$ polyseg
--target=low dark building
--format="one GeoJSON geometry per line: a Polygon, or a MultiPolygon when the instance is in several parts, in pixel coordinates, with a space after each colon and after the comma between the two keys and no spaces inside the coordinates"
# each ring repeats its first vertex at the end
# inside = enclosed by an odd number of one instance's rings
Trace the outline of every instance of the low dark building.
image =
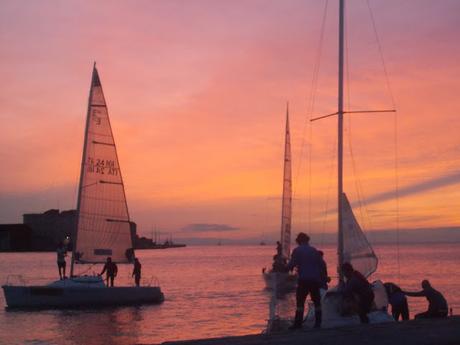
{"type": "Polygon", "coordinates": [[[0,224],[0,251],[28,251],[32,250],[32,229],[28,225],[22,224],[0,224]]]}
{"type": "MultiPolygon", "coordinates": [[[[51,209],[42,213],[32,213],[23,215],[23,224],[6,224],[0,225],[0,251],[55,251],[59,243],[69,236],[71,240],[67,250],[72,250],[72,241],[75,237],[77,218],[77,214],[76,210],[59,211],[58,209],[51,209]]],[[[130,228],[131,238],[134,244],[138,238],[137,234],[136,223],[130,221],[130,228]]]]}
{"type": "Polygon", "coordinates": [[[77,214],[75,210],[69,210],[60,212],[58,209],[51,209],[43,213],[29,214],[23,214],[23,223],[29,226],[32,230],[32,246],[33,250],[44,251],[54,251],[61,240],[62,242],[68,235],[72,239],[75,233],[77,214]]]}

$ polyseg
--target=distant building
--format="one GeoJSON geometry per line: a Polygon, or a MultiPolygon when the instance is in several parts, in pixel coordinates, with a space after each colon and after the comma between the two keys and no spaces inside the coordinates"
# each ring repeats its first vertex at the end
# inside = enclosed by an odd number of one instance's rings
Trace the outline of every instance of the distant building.
{"type": "Polygon", "coordinates": [[[32,229],[28,226],[24,224],[0,224],[0,251],[28,251],[32,250],[32,229]]]}
{"type": "Polygon", "coordinates": [[[31,214],[23,214],[23,223],[32,229],[32,247],[36,250],[55,250],[60,241],[64,240],[67,235],[73,240],[75,232],[77,215],[76,210],[69,210],[60,212],[58,209],[51,209],[43,213],[31,214]]]}
{"type": "MultiPolygon", "coordinates": [[[[77,214],[76,210],[68,210],[60,212],[58,209],[51,209],[43,213],[23,214],[23,224],[6,224],[0,225],[0,251],[55,251],[59,243],[69,236],[71,240],[68,250],[72,250],[72,241],[75,237],[77,218],[77,214]]],[[[130,231],[132,243],[136,244],[139,238],[137,234],[137,226],[135,222],[130,222],[130,231]]]]}

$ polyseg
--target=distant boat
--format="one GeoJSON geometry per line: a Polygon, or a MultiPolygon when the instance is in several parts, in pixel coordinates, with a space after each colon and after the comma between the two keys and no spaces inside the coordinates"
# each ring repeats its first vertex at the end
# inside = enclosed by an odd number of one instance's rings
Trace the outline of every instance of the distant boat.
{"type": "MultiPolygon", "coordinates": [[[[283,181],[282,202],[281,225],[280,239],[281,247],[281,256],[287,261],[290,257],[291,233],[291,222],[292,188],[291,165],[290,130],[289,125],[289,108],[287,105],[286,114],[285,141],[285,145],[283,164],[283,181]]],[[[267,288],[272,289],[276,289],[281,292],[285,292],[294,290],[296,286],[297,276],[288,272],[277,272],[272,269],[270,270],[263,269],[263,277],[266,283],[267,288]]]]}
{"type": "Polygon", "coordinates": [[[123,287],[105,287],[101,276],[74,276],[75,264],[91,264],[104,263],[107,257],[111,257],[113,262],[122,264],[134,262],[134,252],[130,228],[130,221],[122,177],[104,95],[95,64],[93,69],[85,131],[85,136],[82,159],[77,208],[77,229],[72,252],[71,267],[71,277],[42,286],[22,286],[2,285],[8,308],[49,308],[88,307],[159,303],[163,301],[164,297],[159,286],[123,287]]]}

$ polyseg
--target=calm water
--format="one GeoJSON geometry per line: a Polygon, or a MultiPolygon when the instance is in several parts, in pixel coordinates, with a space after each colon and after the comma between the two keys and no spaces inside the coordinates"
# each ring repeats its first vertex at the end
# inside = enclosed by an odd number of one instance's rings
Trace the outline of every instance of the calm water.
{"type": "MultiPolygon", "coordinates": [[[[159,343],[168,340],[173,340],[257,333],[264,329],[268,315],[269,293],[264,290],[264,283],[261,276],[261,268],[269,263],[275,249],[270,246],[218,246],[212,247],[190,247],[177,249],[137,251],[143,266],[144,279],[154,276],[158,278],[166,298],[163,304],[154,306],[128,307],[84,311],[80,310],[61,311],[57,310],[34,312],[0,310],[0,344],[116,344],[159,343]]],[[[399,247],[400,257],[398,271],[397,247],[388,245],[374,247],[380,260],[378,272],[372,278],[395,282],[408,289],[419,290],[421,280],[427,278],[432,282],[433,286],[443,292],[455,313],[460,313],[460,244],[437,244],[433,245],[405,245],[399,247]]],[[[0,253],[0,282],[4,283],[10,274],[20,274],[30,283],[43,283],[56,279],[57,271],[54,253],[0,253]]],[[[411,315],[424,309],[426,305],[425,298],[410,298],[411,315]]],[[[323,247],[331,274],[335,266],[335,248],[329,246],[323,247]]],[[[121,267],[116,283],[132,284],[128,268],[121,267]]],[[[289,317],[293,312],[293,297],[288,297],[283,303],[281,310],[289,317]]],[[[0,307],[5,305],[3,292],[0,297],[0,307]]],[[[99,273],[100,267],[89,270],[99,273]]]]}

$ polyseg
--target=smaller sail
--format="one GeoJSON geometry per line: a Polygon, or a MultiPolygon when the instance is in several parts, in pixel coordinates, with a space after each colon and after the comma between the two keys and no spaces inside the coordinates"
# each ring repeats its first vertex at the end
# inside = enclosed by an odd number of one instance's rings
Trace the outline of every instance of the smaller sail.
{"type": "Polygon", "coordinates": [[[289,259],[290,256],[291,234],[292,192],[291,162],[290,134],[289,125],[289,110],[287,107],[286,120],[285,145],[284,161],[283,184],[282,207],[281,235],[282,255],[289,259]]]}
{"type": "Polygon", "coordinates": [[[355,270],[359,271],[361,273],[366,277],[370,276],[377,268],[378,260],[371,246],[363,232],[354,215],[350,204],[344,192],[342,195],[342,219],[343,241],[343,262],[347,262],[351,263],[355,270]]]}

